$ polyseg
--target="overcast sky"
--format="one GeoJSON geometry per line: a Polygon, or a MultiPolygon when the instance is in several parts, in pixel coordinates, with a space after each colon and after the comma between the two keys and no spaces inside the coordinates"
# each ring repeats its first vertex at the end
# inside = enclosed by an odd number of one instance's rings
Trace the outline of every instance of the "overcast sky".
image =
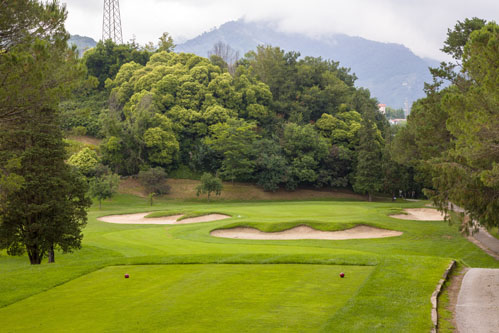
{"type": "MultiPolygon", "coordinates": [[[[300,0],[247,0],[243,1],[231,0],[120,0],[121,17],[124,41],[128,41],[134,37],[141,45],[151,41],[155,43],[163,32],[168,32],[173,36],[177,43],[194,37],[226,22],[242,18],[249,21],[270,21],[275,23],[280,30],[288,32],[300,32],[313,37],[335,33],[342,33],[378,41],[403,44],[420,56],[442,60],[444,56],[439,50],[446,37],[447,29],[453,27],[457,21],[476,16],[491,21],[499,21],[499,1],[495,0],[300,0]]],[[[66,5],[69,13],[66,26],[70,33],[89,36],[97,40],[101,39],[103,0],[62,0],[66,5]]]]}

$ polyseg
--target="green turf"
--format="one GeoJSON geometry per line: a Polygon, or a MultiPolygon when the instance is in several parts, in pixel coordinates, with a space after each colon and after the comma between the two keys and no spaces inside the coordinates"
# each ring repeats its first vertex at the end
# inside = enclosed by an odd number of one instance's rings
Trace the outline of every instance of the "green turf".
{"type": "MultiPolygon", "coordinates": [[[[462,265],[474,267],[499,267],[499,263],[460,235],[456,226],[449,226],[446,222],[398,220],[387,216],[408,207],[422,207],[426,203],[404,203],[396,202],[374,203],[346,201],[223,202],[175,201],[156,200],[153,210],[202,214],[214,212],[227,214],[233,218],[214,222],[178,225],[124,225],[99,222],[95,218],[105,215],[152,211],[147,200],[127,195],[121,195],[103,203],[102,210],[95,206],[90,210],[82,250],[69,254],[56,253],[56,264],[43,264],[37,267],[30,266],[26,257],[9,257],[0,252],[0,309],[23,315],[21,308],[34,307],[39,297],[50,297],[52,307],[70,307],[64,303],[79,298],[78,294],[65,293],[66,297],[54,297],[52,293],[61,288],[75,287],[113,270],[112,265],[136,265],[129,270],[149,270],[158,266],[138,266],[157,264],[207,264],[164,266],[173,275],[181,274],[188,267],[198,267],[200,278],[218,274],[217,269],[230,266],[211,264],[254,264],[247,266],[255,268],[259,264],[300,264],[306,272],[313,264],[333,271],[336,264],[371,270],[370,274],[339,308],[318,319],[322,324],[313,328],[301,327],[297,331],[333,331],[344,332],[387,331],[428,332],[431,328],[430,297],[443,272],[451,259],[459,260],[462,265]],[[403,232],[403,236],[378,239],[331,241],[323,240],[242,240],[211,237],[210,230],[238,226],[252,226],[265,231],[283,230],[299,224],[307,224],[321,230],[340,230],[362,224],[403,232]]],[[[109,311],[108,324],[101,330],[144,331],[162,330],[164,319],[157,311],[147,315],[147,323],[140,321],[142,326],[121,327],[116,324],[123,318],[113,316],[110,311],[102,310],[94,316],[105,316],[109,311]]],[[[260,301],[267,306],[285,304],[286,298],[281,295],[253,294],[245,311],[260,313],[255,302],[260,301]]],[[[262,268],[252,274],[242,274],[226,283],[241,287],[265,272],[262,268]]],[[[65,316],[54,312],[45,314],[45,321],[51,321],[55,331],[64,329],[65,316]]],[[[176,306],[180,308],[188,306],[187,301],[197,285],[203,287],[203,282],[179,292],[179,300],[176,306]]],[[[209,331],[213,327],[205,326],[194,327],[188,321],[177,324],[176,331],[209,331]]],[[[223,325],[229,331],[239,331],[245,324],[234,315],[223,325]]],[[[334,306],[335,301],[325,305],[319,297],[316,302],[307,302],[302,309],[305,313],[314,312],[318,306],[334,306]]],[[[295,314],[288,312],[272,319],[275,326],[294,321],[295,314]]],[[[215,309],[225,306],[219,298],[202,306],[215,309]]],[[[282,277],[289,281],[304,279],[299,274],[289,272],[282,277]]],[[[153,279],[149,273],[151,291],[163,283],[153,279]]],[[[134,319],[145,312],[131,309],[134,319]]],[[[247,325],[243,331],[263,331],[247,325]]],[[[283,327],[273,326],[275,331],[287,330],[283,327]]],[[[313,273],[309,283],[315,283],[313,273]]],[[[152,306],[159,301],[151,300],[152,306]]]]}
{"type": "Polygon", "coordinates": [[[28,299],[0,309],[0,320],[4,331],[25,331],[52,332],[65,327],[88,332],[111,331],[125,329],[132,331],[149,331],[162,330],[191,332],[209,329],[213,331],[238,332],[247,330],[266,331],[283,330],[293,332],[312,330],[325,325],[329,319],[353,297],[372,271],[373,267],[322,265],[282,265],[176,265],[118,266],[105,268],[28,299]],[[348,274],[342,280],[339,276],[342,270],[348,274]],[[125,279],[124,272],[130,274],[131,278],[125,279]],[[46,315],[49,308],[51,316],[46,315]],[[60,319],[54,321],[54,316],[60,319]]]}
{"type": "Polygon", "coordinates": [[[156,218],[172,216],[179,215],[183,215],[177,219],[177,221],[181,221],[185,219],[193,218],[207,215],[212,214],[226,214],[224,213],[217,212],[211,211],[199,211],[179,210],[169,210],[165,211],[158,211],[152,212],[145,216],[145,218],[156,218]]]}

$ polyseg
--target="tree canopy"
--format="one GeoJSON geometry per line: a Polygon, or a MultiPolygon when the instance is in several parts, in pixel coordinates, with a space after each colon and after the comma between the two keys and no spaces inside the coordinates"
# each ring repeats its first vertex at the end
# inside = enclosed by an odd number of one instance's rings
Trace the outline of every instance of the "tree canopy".
{"type": "MultiPolygon", "coordinates": [[[[336,62],[309,57],[299,59],[299,53],[281,51],[278,47],[262,46],[239,61],[232,75],[227,72],[227,63],[222,59],[207,59],[195,55],[160,51],[153,54],[145,65],[133,61],[123,64],[113,80],[108,80],[107,87],[111,89],[109,108],[103,115],[101,125],[106,138],[101,147],[103,161],[122,175],[136,174],[140,169],[159,166],[169,171],[186,164],[198,172],[218,172],[223,179],[256,182],[272,192],[282,186],[292,190],[301,185],[326,186],[351,186],[360,142],[358,136],[365,114],[374,113],[372,120],[383,137],[386,120],[377,110],[377,101],[371,98],[369,92],[354,87],[355,76],[336,62]],[[272,160],[265,160],[261,156],[268,156],[272,160]]],[[[223,45],[218,45],[219,53],[223,51],[223,45]]]]}

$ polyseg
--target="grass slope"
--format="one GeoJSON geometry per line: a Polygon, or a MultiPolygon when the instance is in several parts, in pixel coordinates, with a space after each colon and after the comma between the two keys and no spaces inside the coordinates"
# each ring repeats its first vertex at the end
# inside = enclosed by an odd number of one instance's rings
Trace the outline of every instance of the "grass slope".
{"type": "MultiPolygon", "coordinates": [[[[189,294],[201,292],[218,281],[234,292],[252,281],[256,284],[267,285],[257,276],[269,274],[283,275],[273,286],[303,284],[311,288],[306,291],[318,301],[304,302],[301,311],[312,314],[317,307],[335,306],[335,301],[321,299],[318,295],[324,290],[334,293],[334,286],[325,286],[326,276],[304,273],[325,269],[336,279],[337,268],[347,272],[365,269],[370,272],[341,302],[340,306],[317,318],[314,328],[303,326],[292,330],[280,325],[294,322],[296,315],[293,311],[281,313],[264,323],[273,327],[273,331],[399,331],[426,332],[431,329],[430,310],[430,296],[451,259],[457,259],[464,265],[475,267],[499,267],[499,263],[461,236],[455,227],[442,222],[397,220],[387,216],[409,207],[422,207],[425,203],[372,203],[353,201],[222,201],[213,202],[157,200],[153,210],[205,213],[220,212],[233,218],[215,222],[180,225],[122,225],[99,222],[95,218],[106,215],[152,211],[146,200],[129,195],[119,195],[114,200],[105,202],[101,211],[94,206],[90,211],[82,249],[72,254],[57,254],[55,264],[31,267],[25,257],[7,257],[4,252],[0,254],[0,313],[9,313],[0,319],[2,323],[10,318],[44,300],[54,308],[69,308],[73,298],[78,301],[87,292],[78,292],[78,285],[95,284],[100,287],[91,292],[98,297],[125,282],[123,268],[109,267],[119,265],[135,265],[126,269],[135,278],[142,279],[143,275],[136,276],[135,270],[145,272],[144,291],[138,290],[134,297],[150,299],[148,325],[142,330],[158,330],[166,325],[161,310],[153,311],[152,306],[167,306],[167,301],[148,293],[147,288],[154,290],[169,283],[173,286],[181,281],[170,281],[164,276],[190,276],[186,269],[197,269],[198,281],[176,289],[177,301],[175,306],[180,309],[189,307],[189,294]],[[209,235],[210,230],[232,226],[253,226],[266,231],[282,230],[297,224],[309,224],[321,230],[338,230],[361,224],[405,232],[402,236],[381,239],[336,241],[316,240],[265,241],[216,238],[209,235]],[[97,283],[95,279],[101,274],[119,277],[116,286],[97,283]],[[225,278],[224,267],[239,267],[252,271],[225,278]],[[288,266],[275,264],[299,265],[300,269],[285,271],[288,266]],[[205,264],[191,265],[150,266],[155,264],[205,264]],[[53,293],[58,290],[67,290],[62,294],[53,293]]],[[[258,307],[274,305],[277,309],[287,302],[286,294],[248,293],[244,310],[250,316],[265,317],[258,307]]],[[[113,314],[114,308],[110,305],[100,310],[87,304],[88,310],[98,316],[109,314],[109,326],[102,326],[102,330],[141,330],[129,323],[124,327],[118,326],[122,318],[113,314]]],[[[46,311],[44,321],[52,322],[50,329],[63,331],[67,314],[46,311]]],[[[235,297],[227,294],[225,299],[215,297],[213,302],[203,303],[197,307],[224,311],[224,302],[235,301],[235,297]]],[[[190,320],[178,322],[177,331],[208,331],[212,329],[207,323],[194,327],[190,320]]],[[[245,325],[242,314],[224,323],[227,330],[237,331],[245,325]]],[[[133,307],[131,316],[138,319],[143,312],[140,307],[133,307]]],[[[263,331],[251,326],[247,326],[245,331],[263,331]]],[[[86,330],[71,325],[77,331],[86,330]]],[[[114,294],[119,298],[119,289],[114,294]]]]}

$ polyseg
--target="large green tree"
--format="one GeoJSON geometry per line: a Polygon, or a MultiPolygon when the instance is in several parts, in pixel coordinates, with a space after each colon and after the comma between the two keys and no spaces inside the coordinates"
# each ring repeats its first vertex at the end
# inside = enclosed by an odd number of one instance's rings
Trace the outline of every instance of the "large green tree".
{"type": "Polygon", "coordinates": [[[87,186],[77,173],[64,163],[66,156],[59,123],[59,115],[56,110],[61,98],[68,95],[85,72],[78,62],[76,53],[67,47],[68,35],[63,25],[66,15],[66,10],[55,1],[45,3],[25,0],[21,1],[2,1],[0,32],[3,42],[0,51],[0,168],[2,177],[0,185],[0,248],[6,248],[9,254],[16,255],[27,251],[31,264],[39,264],[45,255],[52,261],[55,247],[67,251],[80,247],[82,235],[81,229],[86,222],[86,208],[90,204],[85,195],[87,186]]]}
{"type": "Polygon", "coordinates": [[[295,52],[286,52],[278,47],[266,46],[258,46],[256,50],[247,53],[241,64],[251,68],[251,74],[269,86],[273,96],[272,109],[286,119],[299,123],[317,120],[324,113],[333,114],[337,112],[342,104],[349,102],[354,89],[353,85],[356,77],[350,74],[348,69],[339,66],[338,62],[324,60],[320,58],[306,57],[299,59],[300,54],[295,52]]]}
{"type": "Polygon", "coordinates": [[[0,123],[0,157],[9,154],[16,156],[20,163],[15,172],[24,179],[21,187],[7,194],[1,203],[0,248],[6,248],[11,255],[19,255],[26,251],[31,264],[40,264],[45,255],[49,254],[52,262],[55,248],[59,248],[65,252],[80,247],[82,236],[81,230],[86,223],[86,209],[91,204],[86,195],[88,186],[84,178],[64,162],[66,153],[58,123],[56,110],[44,109],[27,110],[19,122],[0,123]]]}
{"type": "Polygon", "coordinates": [[[477,221],[486,226],[499,226],[499,91],[498,87],[499,73],[499,26],[495,23],[489,23],[481,29],[471,33],[462,53],[462,71],[456,75],[455,84],[446,91],[442,101],[442,105],[448,115],[446,124],[449,131],[455,138],[452,146],[440,157],[430,161],[434,185],[437,190],[431,193],[434,200],[440,208],[445,210],[451,202],[463,207],[472,220],[477,221]]]}

